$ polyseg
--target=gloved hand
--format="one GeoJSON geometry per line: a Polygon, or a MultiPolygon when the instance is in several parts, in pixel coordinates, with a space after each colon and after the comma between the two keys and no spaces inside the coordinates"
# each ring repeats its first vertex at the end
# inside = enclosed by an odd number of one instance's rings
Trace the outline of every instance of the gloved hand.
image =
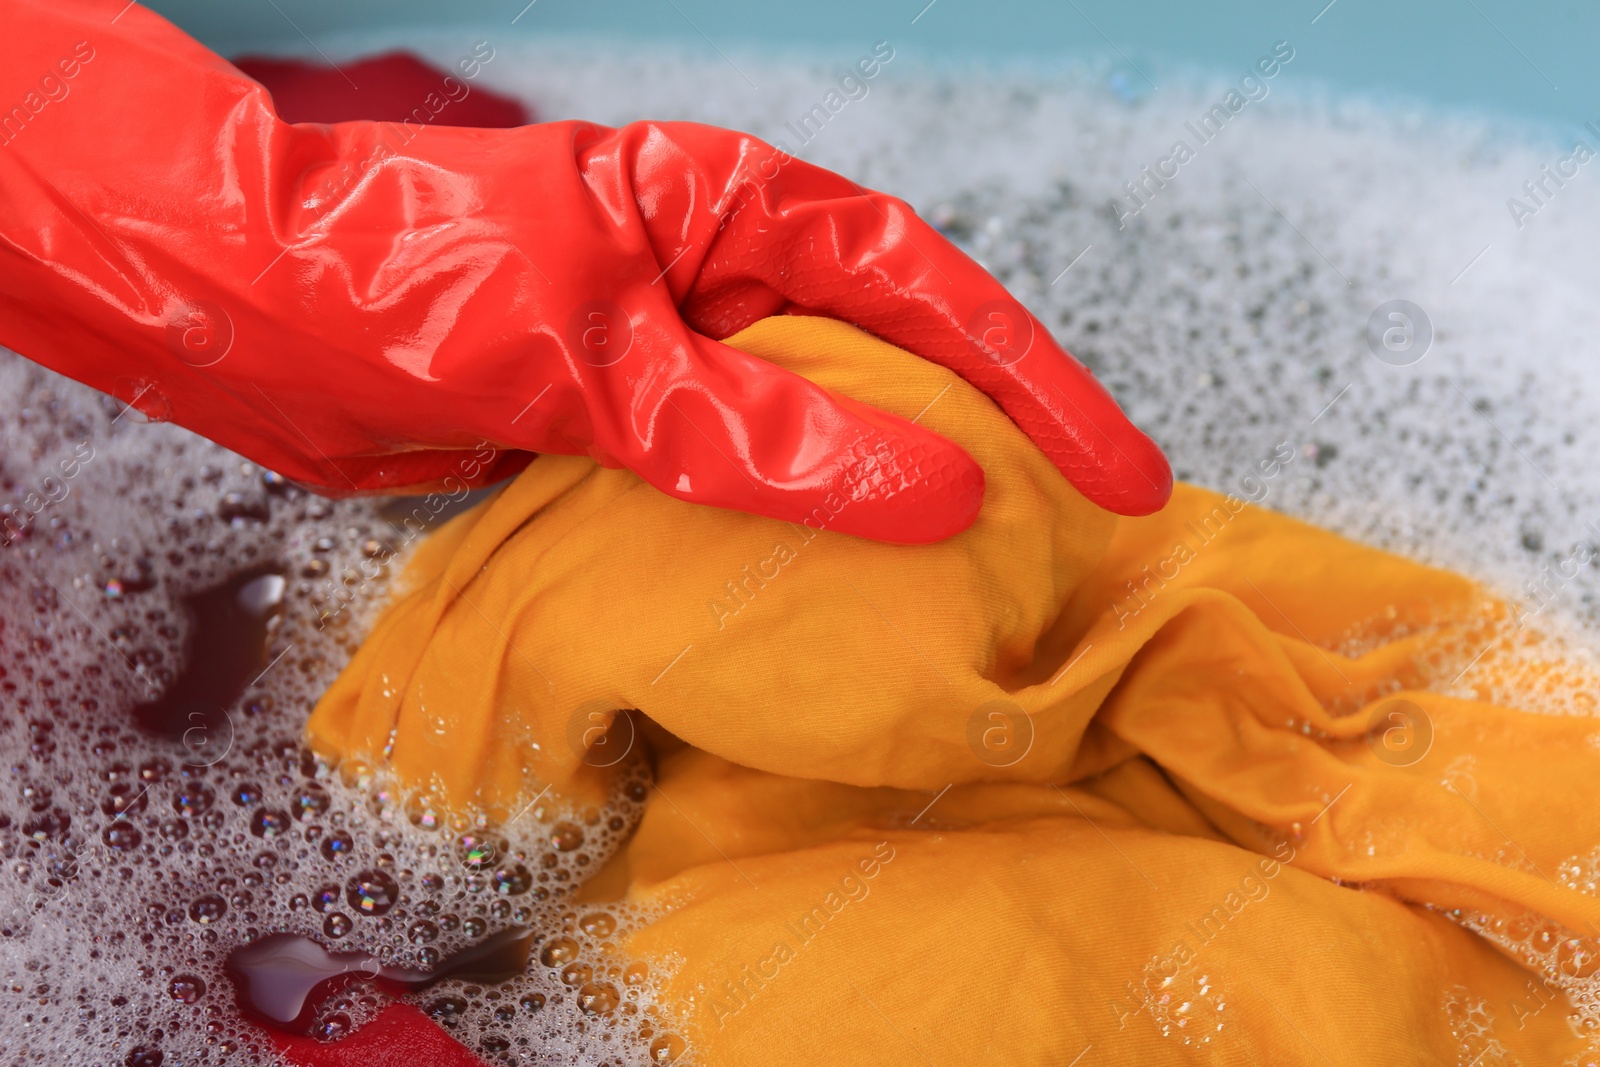
{"type": "Polygon", "coordinates": [[[784,155],[752,137],[688,123],[638,123],[615,130],[573,121],[491,131],[446,127],[459,79],[420,99],[412,122],[287,126],[262,87],[146,9],[122,0],[10,0],[0,54],[0,130],[0,343],[161,417],[168,417],[292,478],[335,492],[394,491],[451,477],[476,485],[513,473],[532,452],[589,453],[681,498],[903,543],[933,541],[965,528],[981,503],[981,471],[959,447],[903,421],[836,396],[715,341],[783,307],[839,317],[952,368],[997,400],[1089,499],[1121,513],[1147,513],[1166,501],[1171,475],[1156,446],[1129,424],[1111,398],[997,282],[896,200],[784,155]],[[502,451],[482,462],[482,442],[502,451]]]}

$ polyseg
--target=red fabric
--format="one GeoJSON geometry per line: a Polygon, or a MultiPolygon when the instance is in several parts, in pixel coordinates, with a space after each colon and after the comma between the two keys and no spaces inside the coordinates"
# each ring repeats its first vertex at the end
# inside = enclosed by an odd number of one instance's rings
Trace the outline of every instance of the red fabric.
{"type": "Polygon", "coordinates": [[[233,58],[233,65],[269,89],[279,117],[287,122],[331,123],[358,120],[402,122],[408,119],[454,126],[491,128],[514,127],[534,121],[521,102],[489,91],[457,72],[444,72],[407,53],[396,52],[357,60],[334,67],[267,57],[247,56],[233,58]],[[438,115],[417,116],[417,109],[429,107],[430,99],[438,115]]]}
{"type": "Polygon", "coordinates": [[[486,1067],[482,1061],[448,1035],[418,1008],[408,1004],[393,1004],[372,1021],[341,1041],[324,1043],[309,1038],[272,1034],[273,1043],[289,1061],[301,1067],[486,1067]]]}

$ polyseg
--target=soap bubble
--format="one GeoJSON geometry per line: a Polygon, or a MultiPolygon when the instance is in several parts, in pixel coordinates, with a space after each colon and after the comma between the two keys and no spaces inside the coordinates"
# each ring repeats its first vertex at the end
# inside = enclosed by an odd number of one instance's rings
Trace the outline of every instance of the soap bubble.
{"type": "Polygon", "coordinates": [[[347,903],[362,914],[375,916],[387,913],[399,899],[400,889],[395,879],[385,871],[369,869],[361,871],[347,883],[347,903]]]}

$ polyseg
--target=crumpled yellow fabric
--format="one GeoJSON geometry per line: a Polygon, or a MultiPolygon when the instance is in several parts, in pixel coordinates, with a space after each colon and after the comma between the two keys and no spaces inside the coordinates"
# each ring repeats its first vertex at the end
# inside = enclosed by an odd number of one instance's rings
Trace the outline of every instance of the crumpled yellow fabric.
{"type": "Polygon", "coordinates": [[[624,947],[662,969],[694,1053],[706,1064],[1590,1063],[1599,928],[1600,727],[1582,703],[1540,714],[1597,679],[1469,580],[1373,550],[1246,503],[1295,471],[1292,447],[1269,447],[1233,496],[1182,486],[1159,515],[1121,520],[1086,503],[988,399],[944,370],[832,320],[787,316],[755,324],[728,343],[957,439],[984,465],[989,491],[974,527],[938,546],[886,546],[746,515],[688,506],[583,458],[542,457],[496,498],[446,527],[416,553],[409,584],[311,717],[311,743],[332,754],[387,759],[401,779],[440,799],[505,813],[547,785],[575,797],[603,789],[613,709],[640,708],[657,783],[636,836],[586,888],[587,897],[658,903],[665,911],[624,947]]]}

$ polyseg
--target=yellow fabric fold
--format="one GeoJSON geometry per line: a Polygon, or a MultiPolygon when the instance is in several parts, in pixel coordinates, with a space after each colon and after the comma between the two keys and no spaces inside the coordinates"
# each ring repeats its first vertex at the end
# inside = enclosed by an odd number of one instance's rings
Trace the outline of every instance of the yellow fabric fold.
{"type": "MultiPolygon", "coordinates": [[[[955,786],[936,800],[927,793],[800,781],[735,766],[690,749],[663,761],[657,798],[627,851],[632,897],[672,909],[625,946],[634,954],[672,968],[679,1015],[692,1020],[691,1044],[708,1064],[1001,1064],[1234,1064],[1287,1065],[1587,1064],[1560,991],[1442,914],[1330,881],[1305,871],[1302,850],[1286,840],[1259,854],[1205,836],[1163,832],[1102,796],[1100,779],[1062,788],[1011,783],[955,786]]],[[[1161,789],[1146,781],[1138,788],[1148,804],[1161,789]]]]}
{"type": "MultiPolygon", "coordinates": [[[[1508,610],[1467,579],[1361,546],[1227,496],[1182,485],[1161,514],[1121,521],[1085,502],[988,399],[946,371],[833,320],[787,316],[755,324],[728,343],[954,438],[984,466],[989,490],[975,526],[942,544],[909,549],[682,503],[583,458],[542,457],[495,499],[455,521],[418,550],[408,585],[311,717],[311,743],[330,754],[380,760],[441,803],[503,812],[545,787],[594,796],[607,779],[601,729],[618,709],[635,708],[657,727],[638,736],[655,753],[657,786],[638,834],[586,892],[662,904],[668,911],[628,946],[669,969],[677,1009],[705,1063],[792,1063],[1110,1063],[1577,1063],[1585,1044],[1566,1018],[1595,981],[1600,805],[1584,802],[1600,769],[1600,733],[1590,715],[1537,714],[1534,706],[1595,679],[1559,656],[1530,671],[1512,647],[1528,639],[1508,610]]],[[[1294,450],[1276,447],[1240,484],[1244,495],[1294,473],[1294,450]]]]}
{"type": "Polygon", "coordinates": [[[937,546],[894,546],[671,500],[626,471],[605,469],[582,457],[542,457],[496,499],[424,548],[413,566],[421,587],[392,611],[316,711],[312,736],[341,751],[391,747],[395,770],[416,781],[435,775],[448,799],[496,804],[523,791],[522,768],[562,789],[584,768],[571,742],[593,712],[636,707],[691,744],[767,770],[867,784],[919,786],[933,779],[978,780],[993,773],[967,746],[968,713],[994,700],[1014,700],[1041,717],[1037,757],[1011,771],[1016,777],[1050,778],[1072,759],[1077,735],[1114,679],[1109,671],[1052,687],[1027,685],[1041,668],[1034,649],[1073,588],[1084,582],[1115,528],[1115,516],[1087,504],[991,402],[939,367],[915,360],[831,319],[782,318],[741,333],[739,345],[875,406],[905,414],[965,444],[985,469],[988,492],[974,528],[937,546]]]}

